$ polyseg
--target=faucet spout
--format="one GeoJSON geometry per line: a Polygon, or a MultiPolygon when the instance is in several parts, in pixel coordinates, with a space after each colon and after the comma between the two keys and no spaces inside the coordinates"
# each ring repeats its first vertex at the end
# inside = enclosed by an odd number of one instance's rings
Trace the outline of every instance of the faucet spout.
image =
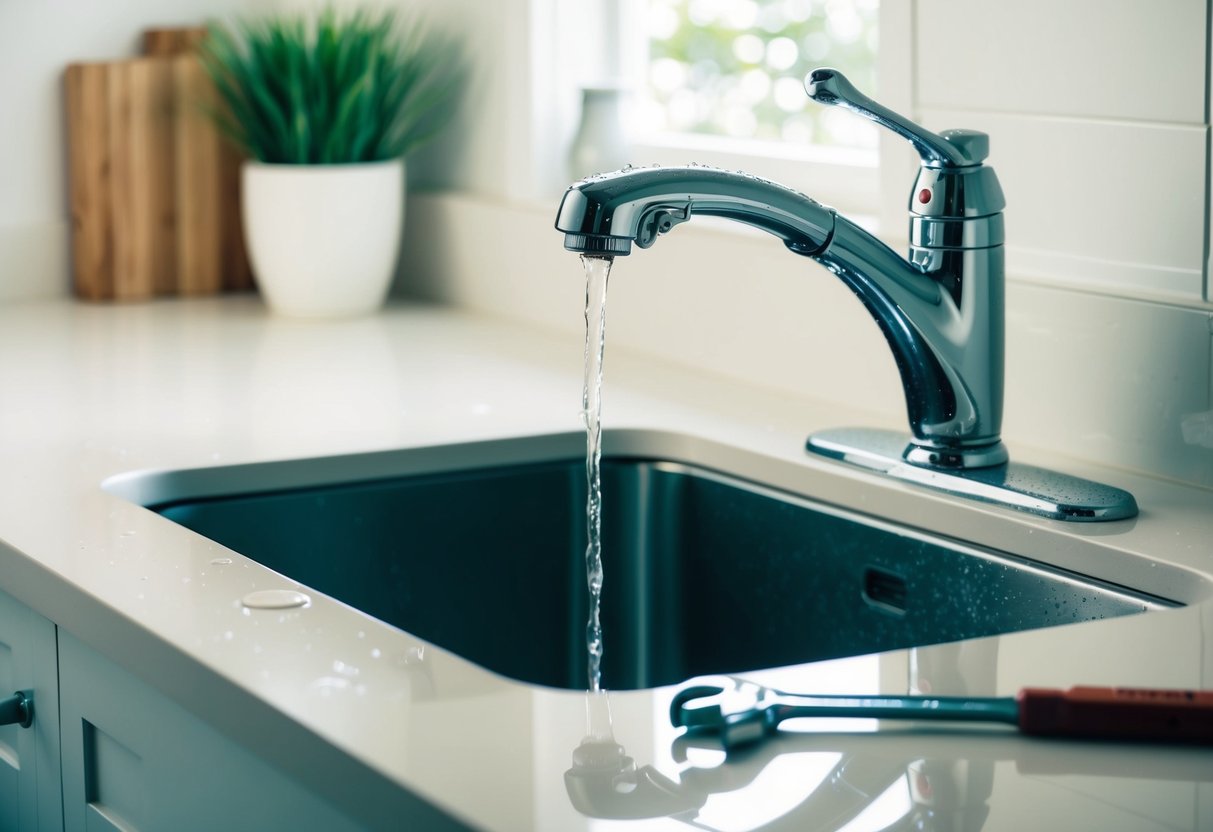
{"type": "Polygon", "coordinates": [[[1002,409],[1003,309],[1001,238],[994,247],[933,253],[914,249],[909,262],[851,221],[797,191],[756,177],[701,166],[626,169],[586,179],[569,187],[561,204],[555,227],[565,234],[565,248],[591,256],[610,257],[630,254],[632,242],[645,249],[676,225],[699,215],[726,217],[774,234],[793,252],[817,260],[853,290],[876,321],[891,348],[902,380],[914,443],[906,452],[907,461],[932,467],[969,468],[999,465],[1008,458],[999,436],[1002,409]]]}
{"type": "Polygon", "coordinates": [[[725,217],[771,232],[799,253],[810,254],[825,248],[834,229],[835,212],[804,195],[783,186],[750,175],[701,166],[631,168],[587,178],[569,188],[562,201],[555,227],[565,233],[565,248],[584,254],[606,256],[629,255],[633,242],[642,248],[649,248],[658,236],[694,215],[725,217]]]}

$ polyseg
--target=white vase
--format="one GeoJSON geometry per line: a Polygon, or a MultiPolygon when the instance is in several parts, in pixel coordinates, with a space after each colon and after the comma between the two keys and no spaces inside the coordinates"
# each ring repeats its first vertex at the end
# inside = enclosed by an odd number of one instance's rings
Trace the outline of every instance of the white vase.
{"type": "Polygon", "coordinates": [[[630,144],[624,121],[624,103],[627,91],[619,86],[596,86],[583,88],[582,112],[579,127],[570,149],[569,160],[571,178],[578,179],[599,173],[620,169],[629,162],[630,144]]]}
{"type": "Polygon", "coordinates": [[[345,317],[372,313],[383,304],[395,273],[403,229],[405,165],[402,159],[381,162],[337,165],[292,165],[245,162],[242,174],[242,206],[246,241],[256,281],[270,309],[281,315],[309,318],[345,317]]]}

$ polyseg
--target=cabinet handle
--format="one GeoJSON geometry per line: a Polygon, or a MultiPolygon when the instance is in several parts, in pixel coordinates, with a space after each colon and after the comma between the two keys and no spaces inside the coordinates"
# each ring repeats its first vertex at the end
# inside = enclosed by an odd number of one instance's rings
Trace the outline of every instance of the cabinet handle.
{"type": "Polygon", "coordinates": [[[33,694],[29,691],[18,691],[11,696],[0,701],[0,725],[17,724],[24,728],[29,728],[33,720],[33,694]]]}

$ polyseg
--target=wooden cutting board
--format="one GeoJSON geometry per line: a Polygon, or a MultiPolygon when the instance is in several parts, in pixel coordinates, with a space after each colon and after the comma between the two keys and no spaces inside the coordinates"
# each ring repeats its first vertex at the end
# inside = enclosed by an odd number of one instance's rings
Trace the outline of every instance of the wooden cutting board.
{"type": "Polygon", "coordinates": [[[205,109],[217,105],[214,90],[193,50],[206,31],[202,29],[150,30],[145,36],[147,56],[116,61],[72,64],[65,73],[74,285],[77,296],[91,300],[137,300],[168,294],[199,295],[251,287],[252,279],[239,224],[239,159],[206,116],[205,109]]]}
{"type": "Polygon", "coordinates": [[[246,290],[254,286],[244,241],[240,210],[240,170],[244,157],[231,142],[225,141],[216,127],[205,115],[205,109],[220,106],[215,89],[194,52],[207,35],[204,27],[148,29],[144,33],[144,55],[173,59],[175,91],[178,109],[175,131],[176,151],[177,207],[180,226],[178,290],[182,294],[205,294],[219,289],[246,290]]]}
{"type": "Polygon", "coordinates": [[[149,298],[174,278],[176,266],[175,198],[171,170],[173,135],[173,87],[171,63],[157,59],[136,59],[118,62],[75,64],[68,68],[65,79],[69,141],[70,205],[73,233],[73,268],[76,294],[89,300],[149,298]]]}

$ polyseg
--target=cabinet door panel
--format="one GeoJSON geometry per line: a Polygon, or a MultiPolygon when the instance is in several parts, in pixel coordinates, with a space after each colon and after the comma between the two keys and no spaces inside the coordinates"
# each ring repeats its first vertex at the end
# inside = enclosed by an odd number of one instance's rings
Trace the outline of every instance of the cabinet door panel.
{"type": "Polygon", "coordinates": [[[14,725],[0,726],[0,831],[36,832],[60,829],[62,824],[60,793],[58,702],[56,663],[56,638],[54,624],[0,590],[0,700],[19,690],[32,691],[34,700],[34,723],[29,729],[14,725]]]}
{"type": "Polygon", "coordinates": [[[68,832],[129,832],[243,829],[354,830],[356,825],[332,806],[106,658],[62,630],[59,634],[64,821],[68,832]]]}

